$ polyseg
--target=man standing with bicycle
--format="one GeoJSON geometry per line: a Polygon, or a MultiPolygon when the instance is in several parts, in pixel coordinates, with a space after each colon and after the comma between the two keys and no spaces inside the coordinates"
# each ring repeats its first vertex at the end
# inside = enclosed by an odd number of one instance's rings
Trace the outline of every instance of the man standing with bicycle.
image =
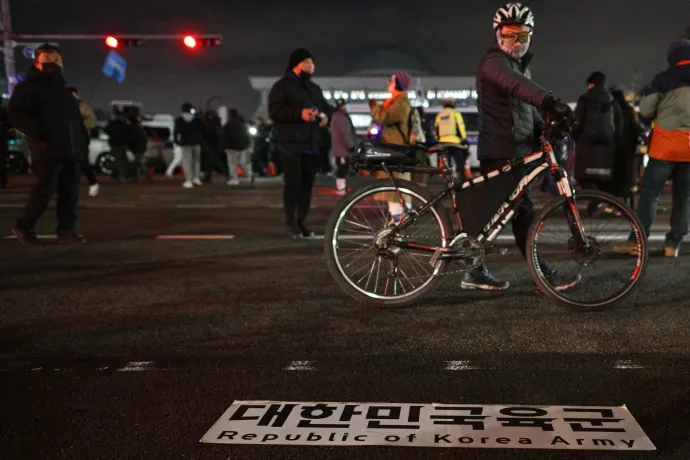
{"type": "MultiPolygon", "coordinates": [[[[478,157],[482,174],[498,169],[512,159],[531,154],[543,124],[539,110],[544,110],[559,119],[572,120],[573,114],[569,106],[552,96],[550,92],[532,81],[529,65],[533,55],[529,51],[534,23],[534,16],[531,10],[520,3],[508,3],[496,11],[493,22],[497,43],[486,53],[480,63],[477,79],[479,126],[478,157]]],[[[526,192],[513,221],[513,232],[517,245],[524,258],[526,254],[526,242],[529,228],[535,215],[532,202],[526,192]]],[[[484,264],[476,269],[466,273],[461,284],[463,289],[506,290],[510,282],[494,278],[484,264]]],[[[556,290],[564,290],[576,284],[580,278],[563,275],[540,261],[542,270],[556,290]]]]}

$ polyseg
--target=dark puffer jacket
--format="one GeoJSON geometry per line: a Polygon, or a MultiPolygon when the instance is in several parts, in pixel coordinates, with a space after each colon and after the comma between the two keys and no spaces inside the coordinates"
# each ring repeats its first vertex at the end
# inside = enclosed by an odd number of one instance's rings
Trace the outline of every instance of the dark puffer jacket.
{"type": "Polygon", "coordinates": [[[276,144],[285,151],[292,152],[318,152],[320,143],[319,134],[319,119],[313,122],[307,122],[302,119],[302,109],[315,108],[331,117],[331,108],[326,102],[320,87],[313,82],[300,79],[291,71],[286,71],[285,75],[274,84],[270,92],[268,102],[269,116],[274,122],[276,144]]]}
{"type": "Polygon", "coordinates": [[[549,95],[548,91],[531,80],[529,64],[533,56],[528,52],[519,62],[494,45],[481,60],[477,77],[479,137],[478,141],[478,160],[509,159],[530,154],[534,151],[536,138],[542,128],[543,122],[536,107],[542,108],[545,97],[549,95]]]}
{"type": "Polygon", "coordinates": [[[79,107],[79,103],[74,97],[71,90],[67,89],[64,77],[59,73],[47,74],[32,66],[27,73],[27,80],[17,85],[9,102],[8,112],[9,118],[15,128],[27,136],[33,161],[44,159],[81,159],[87,148],[83,119],[79,107]]]}

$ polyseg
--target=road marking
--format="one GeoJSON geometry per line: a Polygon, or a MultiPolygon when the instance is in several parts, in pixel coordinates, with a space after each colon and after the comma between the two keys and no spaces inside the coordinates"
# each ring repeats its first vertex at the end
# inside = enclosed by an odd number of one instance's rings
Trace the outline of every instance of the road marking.
{"type": "Polygon", "coordinates": [[[154,370],[150,366],[154,364],[154,361],[145,361],[141,362],[130,362],[125,366],[117,370],[120,371],[130,372],[133,371],[141,371],[154,370]]]}
{"type": "MultiPolygon", "coordinates": [[[[57,235],[44,234],[40,234],[35,236],[39,239],[57,239],[57,235]]],[[[17,239],[16,235],[10,235],[5,237],[4,238],[4,239],[8,239],[10,240],[17,239]]]]}
{"type": "Polygon", "coordinates": [[[626,406],[565,406],[476,404],[428,403],[405,404],[385,402],[374,403],[313,401],[309,402],[262,400],[246,401],[235,400],[206,433],[199,442],[218,444],[293,445],[433,447],[438,448],[478,448],[517,449],[650,451],[657,450],[626,406]],[[271,426],[267,421],[275,418],[280,421],[271,426]]]}
{"type": "Polygon", "coordinates": [[[95,209],[101,208],[102,209],[132,209],[137,207],[133,204],[103,203],[93,204],[89,203],[85,203],[80,205],[80,207],[95,209]]]}
{"type": "Polygon", "coordinates": [[[157,240],[227,240],[234,239],[235,235],[228,234],[226,235],[188,235],[183,234],[179,235],[158,235],[154,238],[157,240]]]}
{"type": "Polygon", "coordinates": [[[219,209],[228,207],[226,205],[218,204],[179,204],[175,206],[179,209],[219,209]]]}
{"type": "Polygon", "coordinates": [[[619,369],[643,369],[646,367],[641,365],[636,364],[631,360],[619,360],[614,364],[614,368],[619,369]]]}
{"type": "Polygon", "coordinates": [[[286,367],[285,370],[292,371],[307,371],[314,370],[313,366],[311,361],[292,361],[289,366],[286,367]]]}
{"type": "Polygon", "coordinates": [[[455,371],[464,370],[473,370],[480,369],[480,367],[473,365],[471,361],[445,361],[446,365],[445,370],[455,371]]]}

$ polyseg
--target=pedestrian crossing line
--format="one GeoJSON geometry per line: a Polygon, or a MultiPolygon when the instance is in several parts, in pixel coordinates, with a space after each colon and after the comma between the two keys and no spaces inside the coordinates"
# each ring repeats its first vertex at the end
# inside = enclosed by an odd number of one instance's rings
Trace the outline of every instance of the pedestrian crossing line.
{"type": "Polygon", "coordinates": [[[310,371],[314,370],[314,368],[311,361],[292,361],[284,370],[291,371],[310,371]]]}
{"type": "Polygon", "coordinates": [[[175,235],[158,235],[154,238],[157,240],[230,240],[235,238],[235,235],[230,234],[220,235],[188,234],[179,234],[175,235]]]}
{"type": "Polygon", "coordinates": [[[445,361],[446,365],[444,370],[451,371],[477,370],[482,368],[469,361],[445,361]]]}
{"type": "MultiPolygon", "coordinates": [[[[0,373],[18,373],[88,372],[111,373],[130,372],[151,373],[149,372],[185,370],[190,368],[186,365],[180,365],[174,361],[163,363],[159,361],[130,361],[122,360],[115,364],[111,359],[89,363],[75,362],[41,362],[9,363],[1,362],[0,373]]],[[[515,369],[516,364],[509,362],[497,362],[461,359],[455,360],[425,362],[424,369],[419,372],[438,374],[448,372],[509,372],[515,369]]],[[[350,361],[340,364],[331,359],[321,361],[307,360],[294,360],[270,363],[255,370],[262,371],[271,370],[275,372],[285,371],[296,372],[306,372],[319,370],[326,371],[341,367],[350,368],[350,361]]],[[[651,370],[658,371],[669,364],[656,365],[654,361],[627,359],[613,359],[598,363],[600,367],[626,372],[647,372],[651,370]]],[[[377,365],[372,365],[371,369],[363,368],[358,370],[371,375],[388,375],[390,370],[383,369],[377,365]]],[[[553,364],[537,363],[534,368],[542,368],[546,366],[553,370],[553,364]]],[[[405,363],[400,363],[399,369],[406,367],[405,363]]],[[[239,367],[236,362],[233,367],[239,367]]]]}

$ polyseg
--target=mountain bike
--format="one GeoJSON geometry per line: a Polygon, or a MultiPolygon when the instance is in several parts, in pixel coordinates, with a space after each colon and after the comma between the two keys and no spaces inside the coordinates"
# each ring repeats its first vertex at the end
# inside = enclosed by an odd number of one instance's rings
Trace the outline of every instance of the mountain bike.
{"type": "Polygon", "coordinates": [[[472,270],[480,266],[489,254],[505,254],[506,249],[497,245],[500,231],[514,218],[519,205],[530,185],[542,174],[551,174],[558,188],[558,195],[544,205],[533,220],[527,238],[526,258],[529,271],[537,288],[557,304],[581,310],[597,310],[619,303],[638,286],[646,270],[648,259],[647,241],[640,222],[632,210],[613,196],[596,190],[574,191],[565,170],[560,167],[548,139],[551,134],[568,132],[569,128],[550,121],[540,140],[542,149],[528,156],[514,159],[498,169],[469,180],[455,180],[453,168],[448,167],[448,154],[463,147],[453,144],[438,144],[433,147],[362,144],[351,162],[353,170],[384,171],[386,177],[349,194],[338,203],[327,223],[324,239],[327,266],[337,285],[355,301],[381,307],[400,307],[416,302],[439,286],[446,275],[472,270]],[[441,175],[445,188],[433,196],[429,190],[401,177],[405,173],[441,175]],[[417,160],[418,149],[446,159],[442,167],[420,166],[417,160]],[[611,250],[613,243],[634,242],[637,248],[636,255],[622,257],[611,250]],[[566,289],[550,280],[553,268],[577,280],[566,289]],[[608,237],[599,236],[598,229],[620,221],[608,237]],[[564,253],[564,263],[558,266],[554,256],[564,253]],[[449,198],[453,209],[444,208],[443,204],[449,198]],[[596,211],[602,207],[609,212],[600,214],[596,211]]]}

